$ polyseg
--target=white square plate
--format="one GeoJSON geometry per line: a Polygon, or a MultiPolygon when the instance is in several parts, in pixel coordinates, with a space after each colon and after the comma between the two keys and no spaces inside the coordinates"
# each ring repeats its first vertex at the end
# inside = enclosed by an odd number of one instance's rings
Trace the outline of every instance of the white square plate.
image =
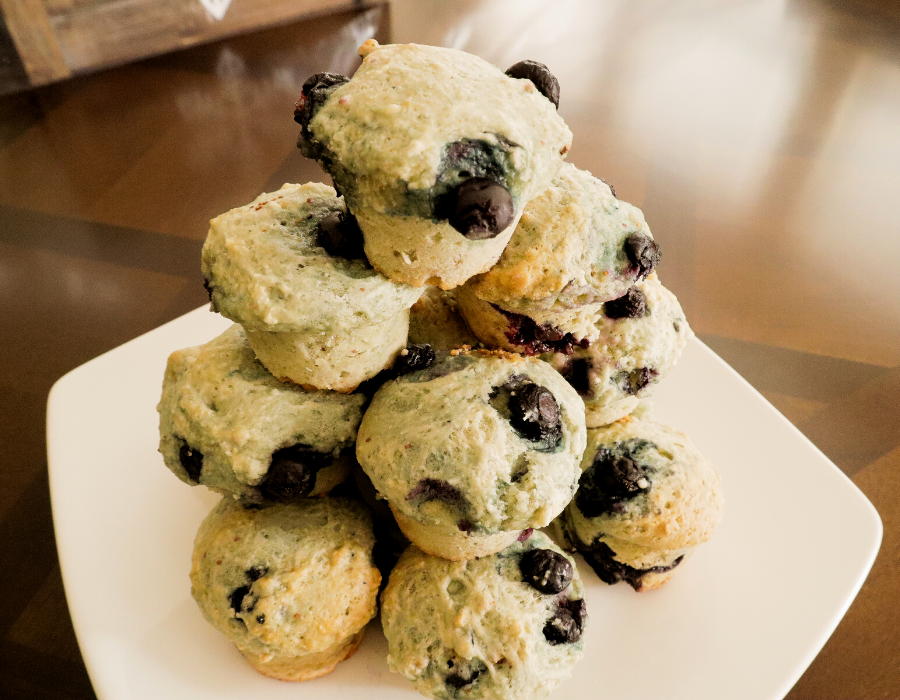
{"type": "MultiPolygon", "coordinates": [[[[638,595],[624,584],[608,588],[582,563],[590,617],[585,640],[586,658],[552,697],[583,700],[777,700],[784,696],[822,647],[862,585],[880,545],[882,528],[877,512],[852,482],[734,371],[699,341],[693,341],[654,397],[654,416],[686,433],[721,471],[726,502],[725,520],[711,542],[700,547],[671,582],[658,591],[638,595]]],[[[386,670],[386,644],[377,622],[371,625],[360,651],[327,677],[300,684],[278,682],[255,673],[225,638],[206,624],[191,598],[188,576],[194,534],[217,497],[202,488],[188,488],[166,469],[157,450],[158,420],[156,411],[166,359],[172,350],[209,341],[230,323],[200,308],[87,363],[59,380],[50,394],[47,417],[50,482],[58,548],[70,610],[90,677],[100,700],[236,700],[292,698],[380,700],[420,697],[406,680],[386,670]]]]}

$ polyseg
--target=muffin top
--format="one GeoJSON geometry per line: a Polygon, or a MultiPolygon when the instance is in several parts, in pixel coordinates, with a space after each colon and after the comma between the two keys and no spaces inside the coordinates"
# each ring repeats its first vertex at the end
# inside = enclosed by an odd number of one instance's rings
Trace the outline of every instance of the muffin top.
{"type": "Polygon", "coordinates": [[[588,430],[588,443],[582,463],[583,473],[577,493],[566,514],[574,533],[581,542],[588,544],[603,536],[659,550],[676,550],[694,546],[708,540],[723,517],[723,501],[720,476],[711,464],[684,435],[665,425],[628,416],[606,427],[588,430]]]}
{"type": "Polygon", "coordinates": [[[644,397],[650,394],[652,387],[673,368],[693,334],[677,299],[654,275],[634,285],[624,296],[601,305],[593,317],[595,339],[588,348],[575,348],[571,355],[556,353],[543,356],[566,378],[588,405],[603,405],[626,396],[644,397]]]}
{"type": "Polygon", "coordinates": [[[659,262],[659,252],[640,210],[616,198],[607,184],[570,164],[563,164],[550,186],[528,204],[505,250],[495,266],[467,283],[478,297],[512,311],[557,310],[598,303],[620,297],[636,282],[646,277],[659,262]]]}
{"type": "Polygon", "coordinates": [[[347,197],[351,211],[364,207],[393,214],[435,218],[434,205],[443,192],[474,176],[501,183],[510,193],[517,208],[541,192],[553,178],[571,144],[572,135],[552,104],[529,79],[515,79],[476,56],[458,50],[413,44],[381,45],[371,39],[359,49],[364,61],[350,80],[329,89],[323,105],[308,119],[306,153],[323,161],[347,197]]]}
{"type": "Polygon", "coordinates": [[[508,700],[545,697],[566,676],[583,654],[582,634],[587,619],[583,588],[574,561],[539,531],[492,556],[458,562],[427,556],[414,547],[407,549],[394,569],[383,595],[382,621],[389,646],[389,667],[413,681],[420,692],[434,698],[494,698],[508,700]]]}
{"type": "Polygon", "coordinates": [[[362,629],[375,613],[381,575],[372,562],[373,534],[369,516],[363,505],[348,499],[317,498],[290,505],[275,505],[264,508],[247,508],[226,496],[204,519],[195,540],[190,577],[193,597],[209,622],[228,636],[242,651],[283,656],[296,656],[321,652],[362,629]]]}
{"type": "Polygon", "coordinates": [[[393,282],[371,268],[364,256],[362,235],[333,188],[318,182],[303,185],[287,184],[274,193],[262,194],[250,204],[234,209],[213,219],[202,253],[202,268],[213,308],[228,318],[253,330],[284,332],[334,333],[385,322],[414,303],[422,293],[421,289],[393,282]]]}
{"type": "Polygon", "coordinates": [[[480,534],[545,526],[567,505],[575,490],[580,470],[578,465],[585,445],[584,405],[573,389],[545,362],[498,351],[439,351],[432,362],[426,356],[414,371],[387,382],[376,393],[360,427],[356,456],[378,491],[397,509],[414,520],[480,534]]]}
{"type": "Polygon", "coordinates": [[[279,487],[278,475],[285,469],[292,472],[295,482],[307,478],[308,493],[314,492],[316,472],[329,464],[343,452],[352,448],[366,398],[362,395],[306,390],[295,384],[281,382],[271,375],[256,358],[240,325],[234,325],[217,338],[203,345],[176,351],[168,359],[158,411],[160,415],[160,450],[169,469],[185,482],[192,484],[201,483],[216,491],[257,500],[279,487]]]}

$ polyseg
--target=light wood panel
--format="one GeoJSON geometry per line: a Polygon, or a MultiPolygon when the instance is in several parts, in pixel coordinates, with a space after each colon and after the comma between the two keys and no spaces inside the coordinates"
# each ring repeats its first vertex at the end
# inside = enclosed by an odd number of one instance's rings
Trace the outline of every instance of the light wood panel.
{"type": "Polygon", "coordinates": [[[8,30],[14,42],[30,81],[31,85],[41,85],[71,76],[71,70],[67,64],[52,26],[46,7],[41,0],[0,0],[0,8],[3,12],[8,30]]]}
{"type": "MultiPolygon", "coordinates": [[[[211,0],[208,9],[198,0],[0,0],[7,26],[32,86],[43,85],[78,74],[281,24],[311,15],[365,4],[356,0],[211,0]],[[225,14],[219,17],[215,16],[217,6],[225,14]]],[[[16,87],[0,85],[0,94],[16,87]]]]}

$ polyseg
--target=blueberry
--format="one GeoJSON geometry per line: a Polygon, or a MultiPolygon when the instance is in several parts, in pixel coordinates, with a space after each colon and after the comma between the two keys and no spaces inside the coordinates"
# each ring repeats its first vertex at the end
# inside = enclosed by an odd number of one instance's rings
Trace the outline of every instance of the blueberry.
{"type": "Polygon", "coordinates": [[[436,354],[429,344],[414,344],[408,346],[400,354],[397,358],[393,367],[394,374],[398,376],[425,369],[431,366],[436,358],[436,354]]]}
{"type": "Polygon", "coordinates": [[[280,503],[288,503],[296,501],[308,495],[314,488],[318,471],[332,463],[332,455],[314,452],[305,445],[295,445],[277,451],[273,454],[270,466],[263,480],[258,487],[261,495],[266,499],[280,503]]]}
{"type": "Polygon", "coordinates": [[[256,619],[259,624],[264,624],[266,619],[266,618],[265,614],[259,614],[256,619]]]}
{"type": "Polygon", "coordinates": [[[560,601],[557,606],[552,617],[547,620],[543,629],[544,636],[550,644],[555,645],[566,643],[574,643],[580,640],[587,620],[586,604],[583,599],[560,601]]]}
{"type": "Polygon", "coordinates": [[[587,339],[578,339],[571,333],[565,333],[550,324],[538,324],[528,316],[508,311],[495,305],[491,305],[495,310],[504,316],[507,322],[507,329],[503,332],[508,341],[515,346],[524,354],[529,356],[547,352],[556,352],[569,355],[573,353],[575,347],[588,348],[591,342],[587,339]]]}
{"type": "Polygon", "coordinates": [[[545,64],[530,60],[525,60],[515,64],[506,71],[506,75],[518,79],[530,79],[538,90],[542,94],[558,108],[559,104],[559,94],[560,90],[558,81],[545,64]]]}
{"type": "Polygon", "coordinates": [[[626,294],[617,299],[606,302],[603,307],[603,312],[606,317],[611,319],[638,318],[645,316],[647,312],[646,297],[643,291],[635,287],[631,287],[626,294]]]}
{"type": "Polygon", "coordinates": [[[549,549],[534,549],[523,554],[519,564],[524,581],[539,591],[546,594],[558,594],[567,588],[572,581],[574,569],[571,563],[564,555],[549,549]]]}
{"type": "Polygon", "coordinates": [[[179,457],[181,465],[185,470],[192,481],[199,483],[203,462],[203,456],[201,452],[191,447],[184,441],[179,449],[179,457]]]}
{"type": "Polygon", "coordinates": [[[651,567],[646,569],[638,569],[617,561],[613,550],[607,544],[598,541],[584,553],[585,558],[600,579],[609,585],[613,585],[621,581],[628,583],[635,590],[639,592],[642,588],[642,581],[645,576],[651,573],[663,573],[672,569],[679,565],[683,559],[683,555],[678,557],[671,565],[651,567]]]}
{"type": "Polygon", "coordinates": [[[347,211],[339,212],[335,211],[330,213],[320,220],[315,235],[317,245],[323,248],[329,255],[350,260],[365,259],[363,235],[354,216],[347,211]]]}
{"type": "Polygon", "coordinates": [[[559,405],[551,392],[542,386],[534,384],[526,384],[517,390],[509,400],[510,420],[513,427],[527,439],[535,442],[544,440],[561,434],[559,405]]]}
{"type": "Polygon", "coordinates": [[[250,591],[250,586],[244,586],[236,587],[228,596],[231,607],[236,614],[241,612],[243,601],[246,595],[248,595],[250,591]]]}
{"type": "Polygon", "coordinates": [[[315,113],[325,102],[328,96],[328,89],[350,81],[347,76],[328,72],[316,73],[306,80],[301,89],[301,96],[295,105],[294,120],[301,125],[301,133],[303,137],[308,137],[308,126],[315,113]]]}
{"type": "Polygon", "coordinates": [[[205,277],[203,279],[203,287],[207,293],[212,310],[216,311],[215,310],[215,304],[213,300],[213,289],[211,284],[209,280],[205,277]]]}
{"type": "Polygon", "coordinates": [[[511,192],[502,184],[490,179],[475,177],[465,180],[446,194],[435,213],[440,218],[446,218],[452,227],[471,240],[482,240],[494,238],[507,228],[512,222],[515,216],[515,209],[511,192]]]}
{"type": "Polygon", "coordinates": [[[624,250],[627,257],[636,271],[636,280],[645,279],[655,268],[659,262],[661,254],[658,246],[652,239],[645,235],[636,233],[629,236],[624,243],[624,250]]]}
{"type": "Polygon", "coordinates": [[[427,478],[420,481],[407,495],[407,501],[418,500],[426,501],[437,500],[445,502],[452,505],[461,506],[466,502],[462,492],[444,480],[427,478]]]}
{"type": "Polygon", "coordinates": [[[637,395],[653,382],[659,374],[659,370],[643,367],[631,371],[625,370],[615,375],[614,379],[625,394],[632,395],[637,395]]]}
{"type": "Polygon", "coordinates": [[[593,365],[590,359],[584,358],[576,358],[567,362],[561,372],[562,375],[566,380],[576,391],[580,396],[591,398],[593,395],[590,382],[590,371],[593,365]]]}
{"type": "Polygon", "coordinates": [[[629,456],[601,448],[597,452],[590,467],[582,474],[575,497],[575,504],[585,517],[592,518],[608,513],[624,512],[627,502],[641,494],[649,491],[651,483],[648,477],[652,469],[638,463],[629,456]]]}
{"type": "Polygon", "coordinates": [[[247,579],[252,582],[257,581],[268,573],[268,566],[253,566],[246,570],[245,574],[247,579]]]}
{"type": "Polygon", "coordinates": [[[467,662],[459,661],[455,663],[452,661],[448,661],[448,667],[457,669],[453,673],[449,674],[445,677],[445,683],[449,686],[457,690],[468,688],[478,681],[479,678],[483,676],[487,669],[486,665],[479,659],[473,659],[467,662]]]}

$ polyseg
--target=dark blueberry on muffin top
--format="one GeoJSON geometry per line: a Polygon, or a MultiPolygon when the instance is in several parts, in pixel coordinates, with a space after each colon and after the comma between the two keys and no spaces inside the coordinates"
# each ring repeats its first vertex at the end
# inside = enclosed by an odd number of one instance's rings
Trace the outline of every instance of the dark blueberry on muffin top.
{"type": "Polygon", "coordinates": [[[634,233],[625,240],[624,249],[627,257],[636,271],[636,280],[645,279],[655,268],[658,264],[660,259],[660,251],[658,245],[646,235],[634,233]]]}
{"type": "Polygon", "coordinates": [[[294,120],[301,125],[303,136],[308,136],[308,128],[309,122],[327,99],[326,90],[349,81],[349,77],[339,74],[327,72],[322,72],[313,75],[305,81],[301,89],[301,96],[295,105],[294,120]]]}
{"type": "Polygon", "coordinates": [[[582,475],[575,498],[575,504],[585,517],[597,517],[606,513],[624,512],[627,502],[643,493],[648,492],[651,486],[650,476],[652,469],[635,461],[630,455],[604,448],[597,451],[592,464],[582,475]]]}
{"type": "Polygon", "coordinates": [[[615,376],[615,380],[618,384],[624,393],[632,396],[637,395],[653,382],[659,376],[659,371],[655,369],[647,367],[641,367],[630,371],[624,370],[615,376]]]}
{"type": "Polygon", "coordinates": [[[578,642],[581,638],[587,619],[586,605],[583,599],[559,601],[553,615],[547,621],[543,629],[543,633],[548,642],[553,645],[578,642]]]}
{"type": "Polygon", "coordinates": [[[548,389],[536,384],[526,384],[515,391],[509,400],[510,421],[514,428],[526,438],[532,441],[543,441],[549,438],[558,437],[561,431],[560,424],[560,411],[558,403],[553,395],[548,389]]]}
{"type": "Polygon", "coordinates": [[[185,470],[192,481],[199,483],[202,469],[203,459],[202,453],[184,442],[181,446],[179,452],[180,463],[185,470]]]}
{"type": "Polygon", "coordinates": [[[503,184],[490,179],[473,177],[464,181],[445,195],[437,213],[442,218],[446,218],[452,227],[471,240],[483,240],[493,238],[509,227],[515,216],[515,208],[512,194],[503,184]]]}
{"type": "Polygon", "coordinates": [[[316,243],[326,251],[329,255],[350,260],[365,259],[363,235],[355,218],[348,212],[339,212],[335,211],[324,217],[319,223],[316,232],[316,243]]]}
{"type": "Polygon", "coordinates": [[[558,109],[560,88],[557,78],[550,72],[546,65],[533,60],[524,60],[513,65],[505,72],[508,76],[518,79],[531,79],[538,91],[554,104],[558,109]]]}
{"type": "Polygon", "coordinates": [[[315,487],[317,472],[333,462],[331,455],[314,452],[306,445],[295,445],[277,451],[273,454],[270,467],[258,488],[262,496],[268,500],[280,503],[291,503],[309,495],[315,487]]]}
{"type": "Polygon", "coordinates": [[[407,500],[420,500],[425,501],[438,500],[453,505],[462,505],[465,501],[463,494],[455,487],[443,480],[430,478],[426,478],[418,482],[416,486],[411,489],[407,496],[407,500]]]}
{"type": "Polygon", "coordinates": [[[436,355],[430,344],[414,344],[408,346],[402,350],[397,358],[393,367],[393,372],[398,376],[427,368],[432,365],[436,357],[436,355]]]}
{"type": "Polygon", "coordinates": [[[626,318],[641,318],[647,313],[646,298],[644,292],[633,286],[626,294],[617,299],[606,302],[603,307],[603,312],[606,317],[614,320],[626,318]]]}
{"type": "Polygon", "coordinates": [[[243,601],[245,597],[249,594],[250,590],[249,586],[244,585],[236,588],[229,594],[229,604],[236,614],[241,612],[243,601]]]}
{"type": "Polygon", "coordinates": [[[572,581],[574,570],[573,566],[564,555],[549,549],[534,549],[523,554],[519,565],[524,581],[540,592],[548,594],[557,594],[566,589],[572,581]]]}

